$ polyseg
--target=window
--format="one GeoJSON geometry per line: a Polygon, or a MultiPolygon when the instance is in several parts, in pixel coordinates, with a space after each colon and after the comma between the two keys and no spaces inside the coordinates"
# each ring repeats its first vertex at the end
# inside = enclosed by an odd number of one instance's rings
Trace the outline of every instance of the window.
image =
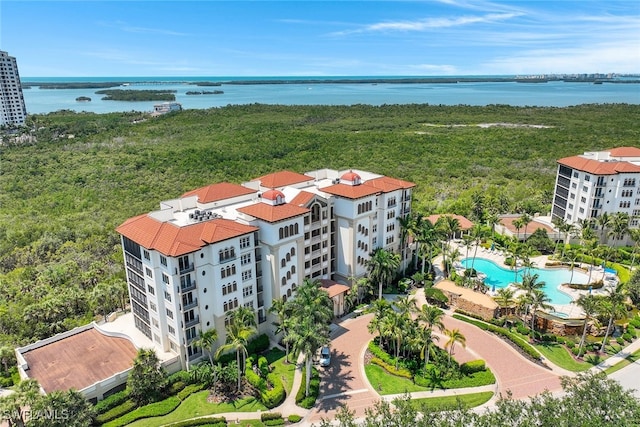
{"type": "Polygon", "coordinates": [[[167,308],[166,311],[166,315],[171,319],[173,319],[173,312],[167,308]]]}
{"type": "Polygon", "coordinates": [[[237,291],[237,282],[233,281],[235,282],[229,283],[223,286],[222,291],[223,295],[226,295],[233,292],[237,291]]]}
{"type": "Polygon", "coordinates": [[[570,199],[573,199],[571,200],[575,199],[575,194],[573,193],[570,194],[570,199]]]}
{"type": "Polygon", "coordinates": [[[584,192],[588,192],[588,188],[587,186],[583,186],[582,191],[584,192]]]}
{"type": "Polygon", "coordinates": [[[162,265],[167,266],[167,258],[165,256],[161,255],[160,257],[160,261],[162,265]]]}
{"type": "Polygon", "coordinates": [[[576,178],[580,177],[579,176],[579,173],[576,171],[573,172],[573,177],[576,178]]]}
{"type": "Polygon", "coordinates": [[[151,302],[149,302],[150,309],[155,312],[157,312],[157,307],[155,303],[151,302]]]}
{"type": "Polygon", "coordinates": [[[574,189],[578,188],[577,187],[577,182],[576,184],[575,182],[571,184],[571,188],[574,189]]]}
{"type": "Polygon", "coordinates": [[[243,254],[241,257],[241,265],[246,265],[251,263],[251,254],[249,253],[247,254],[243,254]]]}
{"type": "Polygon", "coordinates": [[[620,208],[629,208],[631,205],[630,201],[621,201],[619,205],[620,208]]]}
{"type": "Polygon", "coordinates": [[[247,270],[242,272],[242,280],[244,281],[248,280],[252,278],[252,272],[251,270],[247,270]]]}
{"type": "Polygon", "coordinates": [[[581,201],[582,203],[586,203],[586,197],[581,197],[581,201]]]}
{"type": "Polygon", "coordinates": [[[164,273],[162,275],[162,280],[165,284],[169,284],[170,283],[169,278],[169,276],[164,273]]]}
{"type": "Polygon", "coordinates": [[[150,255],[149,251],[145,250],[143,250],[143,255],[146,260],[150,260],[150,255]]]}
{"type": "Polygon", "coordinates": [[[168,331],[170,334],[175,336],[175,328],[172,327],[174,326],[168,325],[168,331]]]}
{"type": "Polygon", "coordinates": [[[148,277],[153,277],[152,274],[152,273],[151,269],[147,268],[145,268],[145,272],[148,277]]]}
{"type": "Polygon", "coordinates": [[[589,182],[590,180],[590,175],[586,174],[585,173],[584,181],[589,182]]]}
{"type": "Polygon", "coordinates": [[[234,309],[238,307],[238,299],[236,298],[232,299],[234,300],[229,300],[224,302],[223,307],[224,311],[227,312],[234,309]]]}
{"type": "Polygon", "coordinates": [[[155,295],[155,288],[153,286],[149,285],[147,285],[148,292],[152,295],[155,295]]]}
{"type": "Polygon", "coordinates": [[[240,238],[240,248],[242,249],[247,248],[251,246],[251,242],[250,237],[244,237],[240,238]]]}
{"type": "Polygon", "coordinates": [[[236,258],[235,257],[235,248],[231,247],[230,248],[226,248],[219,250],[219,258],[220,262],[222,262],[236,258]]]}
{"type": "Polygon", "coordinates": [[[243,297],[247,297],[248,296],[253,295],[253,288],[252,286],[248,286],[243,288],[243,297]]]}
{"type": "Polygon", "coordinates": [[[224,278],[229,277],[236,274],[236,268],[235,264],[231,264],[233,265],[227,266],[221,269],[221,277],[224,278]]]}
{"type": "Polygon", "coordinates": [[[171,294],[169,293],[165,290],[164,293],[164,297],[167,301],[171,302],[171,294]]]}
{"type": "Polygon", "coordinates": [[[624,197],[632,197],[633,193],[633,190],[624,190],[621,192],[621,196],[624,197]]]}
{"type": "Polygon", "coordinates": [[[154,327],[159,328],[159,322],[156,318],[152,318],[152,323],[154,327]]]}

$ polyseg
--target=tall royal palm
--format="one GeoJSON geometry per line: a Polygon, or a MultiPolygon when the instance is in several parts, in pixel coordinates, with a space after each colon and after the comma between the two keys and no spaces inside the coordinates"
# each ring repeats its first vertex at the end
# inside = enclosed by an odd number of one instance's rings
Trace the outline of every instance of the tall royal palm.
{"type": "Polygon", "coordinates": [[[438,218],[435,225],[441,231],[444,238],[442,244],[443,260],[445,272],[445,276],[449,278],[449,271],[447,263],[446,255],[448,251],[449,243],[455,236],[461,230],[459,220],[450,215],[446,215],[438,218]]]}
{"type": "Polygon", "coordinates": [[[444,331],[445,335],[448,339],[445,344],[445,348],[449,349],[449,359],[448,364],[450,365],[452,358],[455,344],[460,343],[464,349],[466,346],[466,337],[461,333],[459,329],[448,330],[448,329],[444,331]]]}
{"type": "Polygon", "coordinates": [[[230,321],[226,328],[226,340],[224,345],[220,346],[216,352],[216,359],[223,353],[233,349],[236,353],[236,358],[238,373],[238,379],[237,390],[241,391],[242,377],[244,370],[244,362],[247,355],[247,346],[249,339],[256,333],[256,326],[255,317],[252,311],[246,307],[241,307],[232,312],[230,321]]]}
{"type": "Polygon", "coordinates": [[[193,343],[194,346],[199,347],[206,351],[210,362],[211,366],[213,366],[213,348],[217,342],[218,336],[216,328],[212,328],[204,332],[201,330],[199,331],[199,335],[193,343]]]}
{"type": "Polygon", "coordinates": [[[540,289],[536,289],[528,295],[528,300],[531,307],[531,328],[535,333],[535,325],[536,313],[538,309],[551,309],[552,307],[549,303],[551,302],[550,298],[540,289]]]}
{"type": "Polygon", "coordinates": [[[434,337],[425,343],[425,367],[429,360],[429,356],[431,352],[431,345],[433,340],[439,337],[432,335],[433,329],[436,328],[442,332],[445,328],[442,320],[444,316],[444,312],[437,307],[427,304],[423,304],[417,316],[417,321],[424,325],[422,329],[429,330],[428,335],[426,331],[422,334],[424,336],[434,337]]]}
{"type": "Polygon", "coordinates": [[[407,244],[408,238],[411,233],[413,227],[414,219],[411,215],[406,215],[397,218],[399,223],[400,231],[400,240],[401,262],[401,266],[404,270],[406,267],[406,261],[407,253],[406,255],[407,244]]]}
{"type": "Polygon", "coordinates": [[[370,255],[370,259],[367,261],[368,273],[370,278],[373,282],[378,284],[379,293],[378,294],[379,299],[382,299],[382,293],[383,287],[391,283],[400,265],[400,258],[397,254],[382,248],[378,248],[370,255]]]}
{"type": "Polygon", "coordinates": [[[581,295],[575,302],[583,311],[585,316],[584,320],[582,336],[579,344],[577,357],[580,358],[584,347],[586,336],[588,323],[593,317],[597,312],[597,302],[594,296],[590,294],[586,295],[581,295]]]}
{"type": "Polygon", "coordinates": [[[282,339],[285,344],[285,360],[288,364],[289,358],[289,351],[288,326],[291,321],[291,309],[290,305],[287,305],[284,299],[280,298],[281,299],[273,299],[271,307],[269,308],[269,312],[276,315],[277,321],[273,323],[276,328],[275,334],[279,334],[282,333],[283,337],[282,339]]]}
{"type": "Polygon", "coordinates": [[[606,212],[605,212],[596,218],[596,223],[599,229],[600,239],[600,243],[605,243],[604,237],[608,234],[608,230],[611,224],[612,220],[611,216],[606,212]]]}
{"type": "Polygon", "coordinates": [[[328,340],[328,327],[324,324],[315,322],[313,318],[309,316],[301,317],[296,316],[291,329],[291,339],[295,352],[303,354],[305,362],[305,377],[306,381],[305,392],[305,397],[309,395],[310,390],[311,372],[313,354],[323,345],[327,344],[328,340]]]}
{"type": "Polygon", "coordinates": [[[609,318],[607,327],[600,351],[603,352],[606,346],[608,338],[612,328],[614,320],[622,317],[626,313],[625,304],[627,297],[626,283],[618,283],[616,287],[609,290],[607,295],[600,297],[598,307],[598,311],[607,315],[609,318]]]}

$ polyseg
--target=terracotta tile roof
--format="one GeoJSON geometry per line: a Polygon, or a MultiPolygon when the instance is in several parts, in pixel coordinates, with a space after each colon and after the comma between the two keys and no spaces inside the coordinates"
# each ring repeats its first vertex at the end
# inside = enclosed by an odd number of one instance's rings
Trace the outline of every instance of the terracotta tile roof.
{"type": "Polygon", "coordinates": [[[179,227],[170,223],[158,221],[145,214],[129,219],[119,226],[116,231],[146,248],[156,250],[168,256],[178,256],[193,252],[207,245],[257,231],[257,227],[249,226],[225,219],[219,218],[179,227]]]}
{"type": "Polygon", "coordinates": [[[194,195],[198,195],[198,203],[209,203],[249,194],[256,193],[256,191],[237,184],[223,182],[214,184],[193,190],[183,194],[182,198],[194,195]]]}
{"type": "Polygon", "coordinates": [[[394,178],[385,176],[366,181],[366,185],[369,185],[379,189],[383,192],[387,192],[410,188],[415,187],[416,184],[406,181],[394,178]]]}
{"type": "Polygon", "coordinates": [[[636,147],[618,147],[613,149],[605,150],[610,152],[611,156],[618,157],[640,157],[640,148],[636,147]]]}
{"type": "Polygon", "coordinates": [[[263,220],[272,223],[291,218],[308,213],[309,209],[294,205],[289,203],[273,206],[263,202],[259,202],[254,204],[237,209],[238,211],[263,220]]]}
{"type": "Polygon", "coordinates": [[[321,279],[320,281],[321,285],[321,289],[325,290],[329,295],[330,299],[345,292],[349,291],[350,287],[346,285],[340,284],[332,280],[326,279],[321,279]]]}
{"type": "Polygon", "coordinates": [[[291,201],[290,203],[294,205],[301,206],[305,206],[313,199],[315,195],[312,193],[305,191],[300,191],[291,201]]]}
{"type": "Polygon", "coordinates": [[[289,185],[297,184],[303,182],[314,180],[314,178],[309,176],[290,171],[285,170],[262,176],[258,178],[253,179],[252,181],[260,181],[261,186],[268,188],[280,188],[289,185]]]}
{"type": "MultiPolygon", "coordinates": [[[[526,230],[526,235],[529,236],[534,233],[538,229],[544,229],[548,234],[557,232],[554,229],[548,225],[541,223],[537,221],[533,218],[532,222],[527,225],[526,230]]],[[[504,217],[500,218],[500,223],[506,227],[511,233],[516,234],[517,232],[516,228],[513,224],[513,221],[520,218],[518,215],[513,217],[504,217]]],[[[525,228],[523,227],[519,229],[520,235],[524,237],[525,228]]]]}
{"type": "Polygon", "coordinates": [[[496,309],[498,305],[493,298],[488,295],[473,291],[472,289],[458,286],[453,282],[449,280],[443,280],[434,285],[434,287],[442,291],[455,294],[466,300],[490,309],[496,309]]]}
{"type": "Polygon", "coordinates": [[[56,390],[64,391],[72,388],[80,390],[132,367],[138,351],[128,339],[105,336],[93,328],[26,352],[22,354],[29,367],[28,374],[30,378],[36,379],[47,393],[56,390]]]}
{"type": "Polygon", "coordinates": [[[571,168],[597,175],[613,175],[619,173],[640,172],[640,166],[624,161],[620,161],[604,162],[586,158],[579,156],[573,156],[564,158],[558,160],[558,163],[571,168]]]}
{"type": "Polygon", "coordinates": [[[367,183],[354,186],[340,183],[319,189],[324,192],[345,198],[356,199],[365,197],[380,193],[382,191],[366,184],[367,183]]]}
{"type": "Polygon", "coordinates": [[[427,217],[428,220],[433,224],[435,224],[437,220],[441,217],[450,216],[458,220],[461,230],[466,230],[471,229],[475,224],[469,220],[465,217],[460,215],[452,214],[435,214],[427,217]]]}

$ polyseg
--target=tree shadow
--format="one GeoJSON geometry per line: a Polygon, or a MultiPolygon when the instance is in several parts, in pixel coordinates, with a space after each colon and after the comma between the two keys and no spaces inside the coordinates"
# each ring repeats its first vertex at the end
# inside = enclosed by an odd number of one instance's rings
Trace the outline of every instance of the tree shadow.
{"type": "Polygon", "coordinates": [[[321,379],[321,389],[318,401],[315,406],[318,412],[327,412],[338,409],[345,404],[349,397],[349,395],[342,394],[352,390],[348,386],[350,380],[354,378],[352,371],[353,364],[344,352],[339,352],[332,348],[332,355],[330,365],[326,367],[319,367],[321,379]]]}

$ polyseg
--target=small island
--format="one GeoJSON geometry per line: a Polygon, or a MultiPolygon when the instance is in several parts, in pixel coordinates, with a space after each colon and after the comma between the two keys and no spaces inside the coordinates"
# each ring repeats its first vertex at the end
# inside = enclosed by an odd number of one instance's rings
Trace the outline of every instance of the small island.
{"type": "Polygon", "coordinates": [[[91,100],[91,98],[86,96],[81,96],[74,99],[78,102],[90,102],[91,100]]]}
{"type": "Polygon", "coordinates": [[[215,90],[213,91],[188,91],[187,90],[186,95],[208,95],[212,94],[215,95],[222,94],[225,92],[221,90],[215,90]]]}
{"type": "Polygon", "coordinates": [[[102,94],[106,95],[101,100],[130,101],[175,101],[175,90],[127,90],[115,89],[113,90],[102,90],[96,91],[96,94],[102,94]]]}

